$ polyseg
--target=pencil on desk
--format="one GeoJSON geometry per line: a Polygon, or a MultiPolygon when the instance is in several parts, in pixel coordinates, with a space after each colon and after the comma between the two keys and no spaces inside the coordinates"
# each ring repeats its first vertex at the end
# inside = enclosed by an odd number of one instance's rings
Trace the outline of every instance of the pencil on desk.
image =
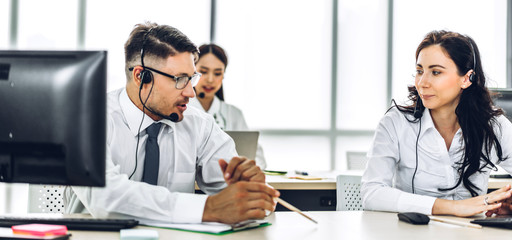
{"type": "Polygon", "coordinates": [[[279,198],[275,198],[279,203],[290,210],[298,213],[306,218],[310,220],[316,224],[318,224],[318,222],[305,214],[301,211],[292,205],[285,201],[279,198]]]}
{"type": "Polygon", "coordinates": [[[469,223],[461,221],[452,220],[452,219],[441,218],[433,216],[430,216],[430,219],[434,221],[438,221],[440,222],[452,224],[461,226],[474,228],[481,229],[482,227],[481,225],[477,224],[469,223]]]}

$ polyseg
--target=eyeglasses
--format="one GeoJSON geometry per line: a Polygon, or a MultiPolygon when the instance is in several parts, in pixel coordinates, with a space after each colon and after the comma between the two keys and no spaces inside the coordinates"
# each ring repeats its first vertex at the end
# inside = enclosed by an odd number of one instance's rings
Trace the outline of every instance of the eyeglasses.
{"type": "MultiPolygon", "coordinates": [[[[194,87],[195,87],[199,81],[201,77],[201,73],[195,73],[191,76],[179,76],[179,77],[168,74],[152,68],[145,66],[144,67],[144,68],[153,72],[155,72],[161,75],[171,78],[176,82],[175,87],[175,88],[179,90],[184,89],[187,85],[190,80],[193,88],[194,87]]],[[[128,69],[131,71],[135,68],[132,67],[128,69]]]]}

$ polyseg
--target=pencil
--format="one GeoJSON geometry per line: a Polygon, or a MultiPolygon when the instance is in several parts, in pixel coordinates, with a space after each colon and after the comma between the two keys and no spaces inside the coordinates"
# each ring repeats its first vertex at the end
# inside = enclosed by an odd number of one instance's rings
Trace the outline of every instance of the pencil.
{"type": "Polygon", "coordinates": [[[318,224],[318,222],[305,214],[297,208],[285,201],[279,198],[275,198],[277,201],[278,202],[285,207],[290,210],[300,214],[301,215],[310,220],[316,224],[318,224]]]}
{"type": "Polygon", "coordinates": [[[431,220],[438,221],[440,222],[452,224],[461,226],[474,228],[481,229],[482,227],[481,225],[477,224],[470,223],[459,221],[443,218],[436,217],[432,216],[429,216],[431,220]]]}

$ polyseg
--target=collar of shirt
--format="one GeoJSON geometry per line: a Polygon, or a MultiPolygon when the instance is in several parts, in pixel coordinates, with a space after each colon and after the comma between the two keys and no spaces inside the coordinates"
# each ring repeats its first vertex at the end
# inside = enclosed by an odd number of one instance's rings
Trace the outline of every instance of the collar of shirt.
{"type": "MultiPolygon", "coordinates": [[[[127,94],[126,89],[123,89],[119,97],[120,106],[126,119],[129,129],[135,137],[139,132],[137,132],[141,123],[141,117],[142,119],[141,112],[142,112],[129,98],[127,94]]],[[[145,114],[144,119],[140,128],[140,132],[144,131],[148,127],[155,122],[152,118],[145,114]]],[[[166,119],[161,119],[163,120],[157,121],[165,124],[170,127],[166,129],[170,133],[175,127],[175,123],[171,121],[166,119]]]]}
{"type": "MultiPolygon", "coordinates": [[[[424,113],[421,119],[422,121],[422,130],[421,128],[420,139],[422,135],[423,137],[427,131],[434,131],[438,132],[434,125],[432,117],[429,109],[425,109],[424,113]]],[[[455,134],[455,139],[456,137],[458,141],[458,139],[462,133],[462,131],[460,127],[455,134]]]]}
{"type": "Polygon", "coordinates": [[[207,112],[208,113],[214,115],[212,114],[216,113],[220,112],[221,101],[220,100],[217,96],[214,96],[212,104],[210,108],[207,112]]]}
{"type": "Polygon", "coordinates": [[[222,101],[216,96],[214,96],[214,98],[209,110],[207,111],[205,111],[197,97],[191,98],[190,97],[189,104],[206,112],[211,115],[212,115],[219,112],[221,107],[222,101]]]}
{"type": "Polygon", "coordinates": [[[426,108],[423,113],[423,115],[421,118],[422,123],[422,127],[421,131],[420,136],[422,136],[428,131],[435,130],[435,126],[432,119],[430,112],[430,110],[426,108]]]}

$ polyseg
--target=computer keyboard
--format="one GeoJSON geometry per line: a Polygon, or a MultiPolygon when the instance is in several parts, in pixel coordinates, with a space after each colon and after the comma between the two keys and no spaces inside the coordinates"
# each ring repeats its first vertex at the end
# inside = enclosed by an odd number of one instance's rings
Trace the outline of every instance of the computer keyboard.
{"type": "Polygon", "coordinates": [[[471,223],[479,224],[483,226],[495,227],[506,228],[512,229],[512,217],[489,217],[491,218],[476,219],[471,221],[471,223]]]}
{"type": "Polygon", "coordinates": [[[6,216],[0,216],[0,227],[10,227],[14,225],[37,223],[43,224],[47,224],[66,225],[69,230],[84,230],[107,231],[118,231],[122,229],[130,228],[134,227],[138,225],[138,221],[133,219],[109,219],[87,218],[76,218],[54,217],[49,218],[39,217],[28,217],[6,216]]]}

